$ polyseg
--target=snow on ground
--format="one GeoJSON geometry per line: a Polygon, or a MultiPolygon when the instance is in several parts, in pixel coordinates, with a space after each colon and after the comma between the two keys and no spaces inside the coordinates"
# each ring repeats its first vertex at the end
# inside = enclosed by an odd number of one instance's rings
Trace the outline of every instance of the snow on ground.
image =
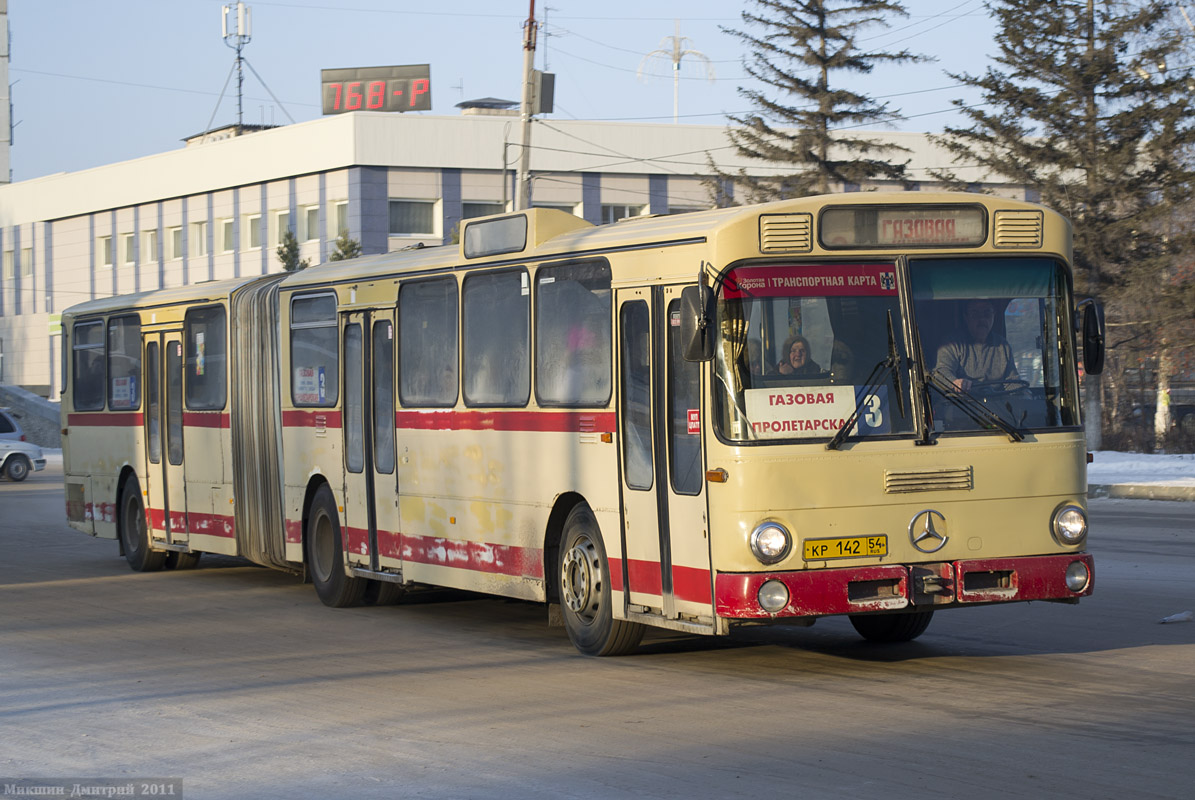
{"type": "Polygon", "coordinates": [[[1094,462],[1088,465],[1088,483],[1096,485],[1123,484],[1128,483],[1195,487],[1195,454],[1179,454],[1161,455],[1126,453],[1107,451],[1096,451],[1094,455],[1094,462]]]}

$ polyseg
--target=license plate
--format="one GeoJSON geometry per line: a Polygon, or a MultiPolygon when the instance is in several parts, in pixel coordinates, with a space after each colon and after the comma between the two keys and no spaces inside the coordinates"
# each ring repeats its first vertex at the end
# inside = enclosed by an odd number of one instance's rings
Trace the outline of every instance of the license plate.
{"type": "Polygon", "coordinates": [[[823,560],[849,558],[887,556],[887,535],[876,535],[839,538],[813,539],[803,540],[803,560],[823,560]]]}

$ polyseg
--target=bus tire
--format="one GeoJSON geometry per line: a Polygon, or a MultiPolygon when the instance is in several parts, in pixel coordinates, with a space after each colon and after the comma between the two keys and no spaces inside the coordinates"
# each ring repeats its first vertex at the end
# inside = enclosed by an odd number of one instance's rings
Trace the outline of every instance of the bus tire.
{"type": "Polygon", "coordinates": [[[389,581],[369,580],[364,595],[365,604],[373,606],[383,606],[397,604],[405,594],[405,586],[389,581]]]}
{"type": "Polygon", "coordinates": [[[10,457],[4,466],[4,473],[12,482],[20,482],[26,479],[30,470],[30,464],[23,455],[17,454],[10,457]]]}
{"type": "Polygon", "coordinates": [[[337,608],[356,606],[362,603],[367,585],[367,580],[346,574],[343,542],[336,505],[331,489],[325,483],[315,493],[310,510],[306,535],[307,559],[312,580],[320,600],[327,606],[337,608]]]}
{"type": "Polygon", "coordinates": [[[867,615],[850,615],[850,621],[858,633],[866,640],[879,643],[894,643],[911,641],[926,631],[933,617],[933,609],[919,611],[913,611],[891,614],[867,615]]]}
{"type": "Polygon", "coordinates": [[[578,651],[588,656],[614,656],[630,654],[638,647],[645,630],[643,624],[613,619],[609,566],[601,535],[593,513],[587,504],[581,502],[571,510],[565,521],[558,556],[558,573],[562,616],[570,639],[578,651]]]}
{"type": "Polygon", "coordinates": [[[122,487],[119,504],[119,534],[122,548],[128,564],[134,571],[145,572],[161,570],[166,560],[166,552],[151,549],[139,484],[136,478],[130,477],[122,487]]]}
{"type": "Polygon", "coordinates": [[[186,570],[195,569],[198,565],[200,561],[201,553],[197,552],[185,552],[171,551],[166,554],[165,564],[165,568],[169,570],[186,570]]]}

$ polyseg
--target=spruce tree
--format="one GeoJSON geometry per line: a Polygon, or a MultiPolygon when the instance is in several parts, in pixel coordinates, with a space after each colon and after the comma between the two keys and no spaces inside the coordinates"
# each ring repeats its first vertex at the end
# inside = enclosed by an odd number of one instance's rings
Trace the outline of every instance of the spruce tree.
{"type": "Polygon", "coordinates": [[[754,112],[731,116],[730,138],[740,156],[780,167],[779,175],[762,177],[748,175],[742,170],[732,176],[709,164],[719,180],[711,184],[716,204],[725,205],[729,199],[721,196],[720,183],[730,178],[742,190],[748,203],[825,193],[872,180],[905,181],[904,163],[894,163],[888,157],[902,153],[904,149],[863,135],[834,135],[841,128],[886,125],[900,117],[886,105],[864,94],[842,87],[839,78],[851,74],[868,74],[876,67],[924,59],[907,51],[889,52],[862,48],[859,36],[886,25],[890,18],[908,15],[901,3],[891,0],[751,0],[754,9],[741,14],[747,31],[723,30],[741,40],[751,52],[743,67],[767,89],[740,88],[739,94],[753,105],[754,112]]]}
{"type": "MultiPolygon", "coordinates": [[[[1191,241],[1191,227],[1174,225],[1174,215],[1190,200],[1193,177],[1189,153],[1195,138],[1187,69],[1167,69],[1167,63],[1178,66],[1179,36],[1167,17],[1168,3],[1157,0],[992,0],[986,5],[996,19],[999,53],[986,73],[950,75],[954,80],[981,90],[982,106],[955,102],[970,124],[951,128],[937,141],[955,153],[956,161],[1031,188],[1044,204],[1064,213],[1073,223],[1077,291],[1101,297],[1107,303],[1111,331],[1110,362],[1133,362],[1176,344],[1154,334],[1174,329],[1175,319],[1191,315],[1182,286],[1168,277],[1191,241]]],[[[1097,394],[1089,388],[1089,437],[1099,445],[1097,394]]],[[[1105,419],[1114,424],[1120,417],[1114,407],[1105,419]]],[[[936,177],[951,180],[947,170],[936,177]]]]}
{"type": "Polygon", "coordinates": [[[300,251],[296,235],[288,227],[283,234],[282,239],[276,251],[277,256],[286,272],[293,272],[307,268],[310,264],[307,259],[300,260],[299,255],[300,251]]]}
{"type": "Polygon", "coordinates": [[[360,243],[356,240],[351,238],[347,229],[342,229],[339,236],[336,241],[336,245],[335,250],[329,255],[329,261],[335,261],[346,260],[358,257],[362,254],[362,249],[360,243]]]}

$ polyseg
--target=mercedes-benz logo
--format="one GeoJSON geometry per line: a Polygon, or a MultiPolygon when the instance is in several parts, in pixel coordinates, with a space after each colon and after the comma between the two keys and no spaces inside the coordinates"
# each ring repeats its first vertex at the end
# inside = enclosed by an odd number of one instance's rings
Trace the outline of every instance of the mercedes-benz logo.
{"type": "Polygon", "coordinates": [[[913,546],[923,553],[932,553],[941,549],[946,543],[948,539],[947,535],[938,531],[935,525],[935,516],[944,526],[945,520],[944,515],[933,509],[927,509],[920,512],[913,517],[909,525],[909,534],[913,546]]]}

